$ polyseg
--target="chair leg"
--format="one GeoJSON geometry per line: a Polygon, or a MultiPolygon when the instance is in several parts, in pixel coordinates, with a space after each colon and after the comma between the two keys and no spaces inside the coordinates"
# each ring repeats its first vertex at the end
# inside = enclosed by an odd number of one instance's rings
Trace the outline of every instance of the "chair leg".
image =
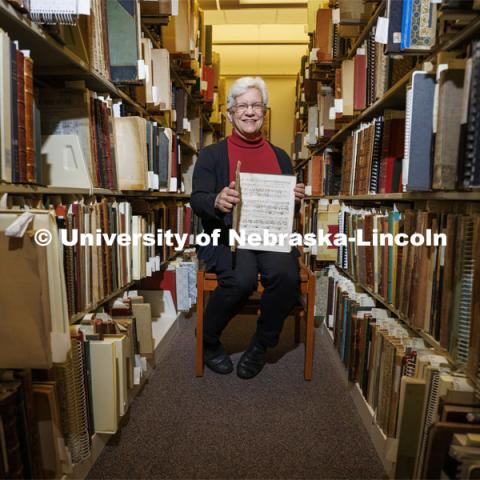
{"type": "Polygon", "coordinates": [[[294,341],[297,346],[300,342],[301,321],[302,322],[304,318],[304,311],[303,309],[301,310],[296,312],[295,315],[295,320],[294,341]]]}
{"type": "Polygon", "coordinates": [[[314,314],[315,292],[315,277],[312,276],[309,280],[307,299],[307,307],[306,330],[305,357],[304,376],[305,380],[311,380],[312,378],[314,347],[314,314]]]}
{"type": "Polygon", "coordinates": [[[196,360],[195,358],[196,376],[201,378],[204,374],[203,349],[203,326],[204,304],[204,273],[199,271],[197,275],[197,306],[196,311],[197,315],[196,330],[196,360]]]}

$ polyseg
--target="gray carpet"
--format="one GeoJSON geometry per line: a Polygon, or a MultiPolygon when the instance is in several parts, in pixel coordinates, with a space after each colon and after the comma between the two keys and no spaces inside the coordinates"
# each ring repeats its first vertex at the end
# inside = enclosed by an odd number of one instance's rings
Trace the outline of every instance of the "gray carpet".
{"type": "MultiPolygon", "coordinates": [[[[367,479],[387,478],[345,386],[338,365],[331,356],[335,354],[330,339],[317,328],[313,381],[303,381],[303,343],[296,347],[293,342],[293,319],[288,319],[278,347],[269,353],[269,361],[259,376],[249,381],[239,379],[235,373],[223,377],[207,370],[201,380],[194,377],[194,317],[180,320],[178,332],[167,347],[151,379],[131,406],[128,418],[120,432],[113,437],[91,470],[88,478],[257,479],[367,479]]],[[[236,362],[247,344],[255,326],[254,317],[237,317],[230,324],[222,340],[236,362]]]]}

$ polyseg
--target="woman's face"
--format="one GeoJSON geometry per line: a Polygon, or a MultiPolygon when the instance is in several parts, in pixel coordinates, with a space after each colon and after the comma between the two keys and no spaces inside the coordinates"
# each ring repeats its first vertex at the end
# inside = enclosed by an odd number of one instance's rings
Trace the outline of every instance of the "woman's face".
{"type": "Polygon", "coordinates": [[[231,111],[227,112],[229,120],[230,120],[237,131],[239,133],[245,137],[250,138],[256,137],[260,131],[264,120],[264,107],[261,92],[256,88],[249,88],[244,94],[238,95],[235,99],[235,103],[231,111]]]}

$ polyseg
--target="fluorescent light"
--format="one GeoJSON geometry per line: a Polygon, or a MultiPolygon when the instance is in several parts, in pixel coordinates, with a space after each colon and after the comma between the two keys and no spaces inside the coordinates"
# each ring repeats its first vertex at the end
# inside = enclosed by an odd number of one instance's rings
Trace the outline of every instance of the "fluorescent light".
{"type": "Polygon", "coordinates": [[[309,0],[239,0],[240,5],[265,5],[286,4],[307,4],[309,0]]]}

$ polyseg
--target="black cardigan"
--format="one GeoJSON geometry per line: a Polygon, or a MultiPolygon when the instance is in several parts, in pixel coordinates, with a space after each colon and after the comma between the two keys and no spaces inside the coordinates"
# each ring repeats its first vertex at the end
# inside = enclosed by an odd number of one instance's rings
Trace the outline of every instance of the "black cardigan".
{"type": "MultiPolygon", "coordinates": [[[[223,140],[217,143],[207,146],[200,151],[199,156],[194,168],[192,184],[191,206],[196,215],[202,219],[202,224],[205,232],[209,234],[215,229],[219,229],[222,231],[221,242],[228,241],[228,230],[232,224],[232,217],[231,213],[223,213],[215,208],[214,204],[217,195],[223,188],[229,185],[229,164],[227,140],[223,140]]],[[[290,175],[294,174],[290,159],[287,153],[283,150],[273,145],[271,145],[275,152],[282,174],[290,175]]]]}

